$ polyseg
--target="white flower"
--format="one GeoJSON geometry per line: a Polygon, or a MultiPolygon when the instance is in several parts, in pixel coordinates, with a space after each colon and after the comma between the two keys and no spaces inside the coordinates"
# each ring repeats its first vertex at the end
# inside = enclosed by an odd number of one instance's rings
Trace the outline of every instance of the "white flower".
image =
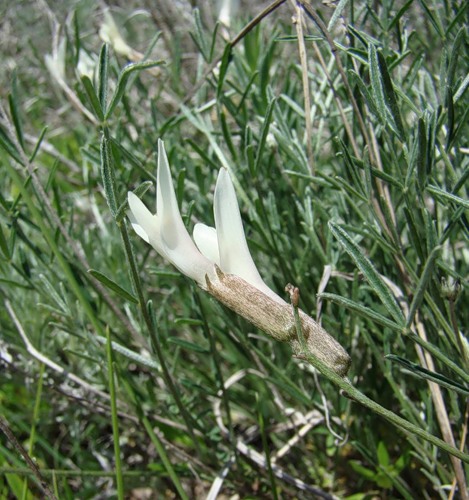
{"type": "Polygon", "coordinates": [[[52,54],[45,54],[45,62],[46,66],[50,73],[56,81],[60,83],[65,81],[65,67],[66,45],[66,39],[62,38],[58,44],[58,45],[53,48],[52,54]]]}
{"type": "Polygon", "coordinates": [[[253,261],[247,245],[235,191],[228,171],[222,167],[219,173],[214,196],[214,212],[216,229],[200,223],[196,224],[193,235],[195,244],[187,232],[181,217],[171,179],[171,175],[163,141],[158,140],[158,149],[156,215],[152,214],[135,194],[128,192],[130,212],[129,216],[134,230],[161,255],[167,259],[184,274],[193,279],[203,288],[207,289],[206,276],[212,281],[217,279],[215,264],[225,273],[239,276],[265,294],[280,303],[287,304],[264,283],[253,261]]]}
{"type": "MultiPolygon", "coordinates": [[[[228,171],[223,168],[219,172],[214,197],[215,228],[198,223],[194,229],[194,242],[185,228],[177,203],[163,141],[158,140],[158,157],[156,203],[156,213],[152,214],[138,197],[132,192],[128,192],[129,218],[136,233],[184,274],[196,281],[198,285],[222,303],[279,341],[288,341],[296,355],[303,356],[304,350],[297,336],[292,306],[288,304],[264,283],[253,261],[247,245],[235,191],[228,171]]],[[[350,358],[342,346],[308,315],[299,309],[300,319],[307,351],[321,360],[340,375],[345,376],[350,364],[350,358]]]]}
{"type": "Polygon", "coordinates": [[[219,3],[219,10],[218,19],[220,23],[227,27],[231,27],[231,20],[237,12],[239,8],[239,0],[221,0],[219,3]]]}
{"type": "Polygon", "coordinates": [[[79,51],[79,57],[77,67],[77,72],[80,77],[87,76],[92,82],[93,80],[96,69],[97,63],[97,59],[89,55],[84,49],[79,51]]]}
{"type": "Polygon", "coordinates": [[[128,58],[128,59],[132,59],[133,50],[125,41],[120,33],[116,24],[108,8],[104,12],[104,20],[99,31],[99,35],[102,41],[109,44],[114,48],[115,52],[128,58]]]}

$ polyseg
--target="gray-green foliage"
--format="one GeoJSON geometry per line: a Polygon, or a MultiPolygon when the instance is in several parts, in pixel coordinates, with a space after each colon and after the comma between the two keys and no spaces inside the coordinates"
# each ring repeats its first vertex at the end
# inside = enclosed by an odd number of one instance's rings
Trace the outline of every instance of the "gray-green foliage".
{"type": "MultiPolygon", "coordinates": [[[[142,61],[131,61],[100,41],[91,19],[102,19],[102,9],[87,1],[78,2],[57,36],[66,39],[64,87],[44,66],[44,41],[29,33],[30,45],[16,43],[23,53],[2,92],[0,119],[0,301],[0,400],[2,412],[18,439],[25,445],[60,498],[91,498],[106,490],[122,497],[140,485],[192,497],[199,488],[207,493],[217,474],[233,460],[222,490],[242,496],[291,498],[307,494],[278,476],[276,466],[306,484],[338,496],[446,497],[454,476],[460,488],[468,467],[412,432],[402,433],[373,411],[342,396],[334,383],[315,375],[304,361],[292,358],[288,346],[276,343],[218,304],[172,268],[131,232],[125,216],[127,190],[132,189],[154,208],[155,152],[158,137],[164,140],[183,217],[190,231],[197,220],[213,225],[212,194],[219,167],[228,167],[236,187],[250,247],[263,279],[281,295],[287,282],[300,287],[302,309],[313,314],[320,309],[322,324],[352,355],[350,382],[365,395],[427,433],[458,447],[466,429],[469,349],[463,332],[469,323],[467,288],[468,267],[469,79],[467,2],[421,2],[339,2],[338,10],[308,4],[303,12],[312,124],[311,144],[307,144],[302,76],[291,3],[280,5],[230,48],[207,8],[165,24],[164,13],[114,12],[129,45],[141,50],[142,61]],[[302,415],[318,422],[277,460],[276,453],[307,424],[302,415]],[[81,50],[95,60],[95,72],[82,77],[76,72],[81,50]],[[263,459],[254,460],[235,447],[237,439],[263,459]]],[[[2,440],[0,451],[0,493],[32,499],[39,491],[12,444],[2,440]]],[[[14,7],[5,13],[5,23],[26,31],[14,7]]],[[[232,24],[240,30],[247,21],[241,11],[232,24]]],[[[29,7],[31,16],[49,19],[39,7],[29,7]]],[[[15,47],[5,45],[5,60],[10,61],[15,47]]]]}

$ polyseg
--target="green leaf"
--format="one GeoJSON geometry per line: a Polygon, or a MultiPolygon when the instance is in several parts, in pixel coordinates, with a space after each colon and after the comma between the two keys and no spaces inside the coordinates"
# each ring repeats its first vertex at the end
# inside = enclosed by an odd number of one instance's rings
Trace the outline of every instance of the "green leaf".
{"type": "Polygon", "coordinates": [[[106,114],[107,99],[108,83],[108,72],[109,54],[108,45],[104,44],[101,49],[100,54],[99,60],[98,75],[98,98],[100,103],[100,107],[104,114],[106,114]]]}
{"type": "Polygon", "coordinates": [[[193,39],[195,43],[199,49],[205,61],[209,62],[210,54],[210,49],[209,49],[206,41],[201,19],[200,11],[197,7],[193,11],[194,19],[195,33],[191,33],[193,39]]]}
{"type": "Polygon", "coordinates": [[[460,55],[461,49],[461,45],[464,41],[466,34],[466,27],[461,27],[455,37],[451,51],[449,55],[448,66],[446,77],[446,88],[447,92],[453,89],[454,85],[455,76],[458,64],[458,59],[460,55]]]}
{"type": "Polygon", "coordinates": [[[365,100],[366,105],[368,106],[370,110],[375,116],[379,118],[379,113],[374,100],[367,85],[365,83],[359,74],[354,71],[353,69],[348,70],[348,74],[352,82],[357,86],[365,100]]]}
{"type": "Polygon", "coordinates": [[[413,0],[407,0],[407,2],[401,7],[392,20],[387,30],[390,32],[398,23],[401,18],[413,3],[415,1],[413,0]]]}
{"type": "Polygon", "coordinates": [[[465,209],[469,209],[469,201],[453,194],[446,191],[436,186],[431,185],[427,187],[427,191],[435,195],[437,199],[448,201],[460,206],[465,209]]]}
{"type": "Polygon", "coordinates": [[[378,464],[385,467],[389,465],[390,461],[389,453],[388,452],[386,446],[381,440],[378,444],[377,450],[378,464]]]}
{"type": "Polygon", "coordinates": [[[331,18],[327,27],[327,30],[330,31],[334,28],[344,9],[347,5],[349,1],[350,0],[340,0],[338,4],[335,7],[334,12],[331,18]]]}
{"type": "Polygon", "coordinates": [[[369,197],[365,196],[366,190],[363,183],[361,173],[358,167],[358,161],[354,158],[353,158],[345,144],[342,139],[338,138],[337,141],[341,148],[342,154],[343,152],[344,163],[350,178],[352,179],[352,182],[344,182],[344,188],[348,190],[353,189],[353,193],[357,196],[363,200],[361,201],[367,202],[369,197]]]}
{"type": "MultiPolygon", "coordinates": [[[[221,127],[224,140],[231,154],[234,161],[237,162],[238,158],[238,153],[233,141],[232,130],[231,123],[228,123],[226,116],[226,114],[221,106],[218,106],[218,115],[221,127]]],[[[225,99],[222,100],[225,102],[225,99]]]]}
{"type": "Polygon", "coordinates": [[[8,262],[11,258],[9,247],[2,228],[2,225],[0,225],[0,248],[5,257],[8,262]]]}
{"type": "Polygon", "coordinates": [[[101,143],[101,170],[105,195],[109,208],[114,219],[116,219],[117,213],[117,203],[115,193],[115,175],[109,148],[109,143],[105,136],[103,135],[101,143]]]}
{"type": "Polygon", "coordinates": [[[394,319],[402,328],[405,324],[403,314],[392,293],[370,260],[364,255],[362,251],[345,230],[334,222],[330,221],[329,228],[334,236],[352,258],[359,269],[365,278],[381,300],[383,304],[394,319]]]}
{"type": "Polygon", "coordinates": [[[168,342],[179,346],[183,348],[183,349],[190,350],[195,352],[208,354],[210,352],[209,349],[203,347],[199,345],[185,340],[177,337],[168,337],[168,342]]]}
{"type": "Polygon", "coordinates": [[[427,138],[426,131],[425,122],[423,118],[419,118],[417,128],[417,155],[416,159],[417,173],[417,178],[420,190],[424,189],[427,183],[428,175],[429,174],[428,169],[429,165],[427,163],[427,138]]]}
{"type": "Polygon", "coordinates": [[[223,93],[223,86],[229,65],[231,58],[231,51],[232,47],[231,44],[227,44],[224,50],[220,64],[217,86],[217,100],[219,100],[223,93]]]}
{"type": "Polygon", "coordinates": [[[2,127],[0,127],[0,145],[5,151],[8,155],[12,157],[15,161],[21,165],[23,165],[23,161],[22,161],[21,157],[12,141],[4,131],[2,127]]]}
{"type": "Polygon", "coordinates": [[[55,302],[59,308],[61,312],[66,314],[70,314],[70,310],[67,304],[59,293],[55,289],[53,285],[45,275],[41,274],[39,277],[41,281],[44,286],[44,289],[55,302]]]}
{"type": "Polygon", "coordinates": [[[389,354],[384,357],[403,366],[417,377],[434,382],[441,386],[451,390],[453,390],[465,396],[469,396],[469,388],[450,379],[436,372],[433,372],[422,367],[406,359],[399,356],[389,354]]]}
{"type": "Polygon", "coordinates": [[[439,9],[435,9],[433,3],[427,2],[424,0],[420,0],[419,4],[423,9],[425,13],[427,18],[429,19],[437,33],[439,40],[445,40],[445,35],[443,27],[442,22],[439,16],[439,9]]]}
{"type": "Polygon", "coordinates": [[[402,332],[403,330],[402,326],[389,319],[370,308],[359,303],[338,295],[324,292],[317,295],[320,298],[331,301],[352,311],[374,322],[398,332],[402,332]]]}
{"type": "Polygon", "coordinates": [[[186,175],[186,170],[187,169],[183,168],[179,170],[177,179],[176,184],[176,192],[178,207],[181,212],[182,204],[182,203],[184,199],[184,191],[185,191],[184,187],[186,175]]]}
{"type": "Polygon", "coordinates": [[[368,46],[368,59],[370,75],[372,94],[379,119],[385,125],[390,127],[399,137],[402,142],[405,139],[406,135],[403,125],[395,93],[385,60],[382,54],[376,48],[371,42],[368,46]]]}
{"type": "Polygon", "coordinates": [[[406,327],[410,327],[414,319],[416,313],[422,301],[429,282],[432,276],[437,257],[440,251],[440,247],[435,247],[431,252],[427,260],[423,271],[415,290],[413,299],[411,304],[409,310],[406,327]]]}
{"type": "Polygon", "coordinates": [[[261,162],[263,150],[264,150],[267,138],[269,132],[270,124],[272,120],[273,113],[276,102],[276,98],[273,98],[269,103],[267,109],[264,119],[263,123],[260,137],[257,149],[256,158],[254,168],[254,174],[256,175],[258,171],[261,162]]]}
{"type": "Polygon", "coordinates": [[[377,52],[376,48],[373,44],[369,44],[369,52],[368,52],[370,76],[371,86],[373,98],[374,98],[375,108],[382,123],[385,124],[387,123],[386,117],[387,117],[386,109],[386,105],[381,83],[381,73],[379,67],[377,52]]]}
{"type": "Polygon", "coordinates": [[[349,460],[349,464],[353,470],[365,478],[371,481],[375,481],[376,474],[375,472],[361,465],[358,461],[353,460],[349,460]]]}
{"type": "Polygon", "coordinates": [[[14,280],[12,280],[4,279],[0,278],[0,284],[2,284],[6,287],[10,287],[13,288],[15,287],[23,289],[31,289],[31,287],[27,284],[23,284],[18,281],[18,279],[14,280]]]}
{"type": "Polygon", "coordinates": [[[450,359],[439,349],[431,343],[424,340],[414,333],[410,332],[407,336],[410,340],[419,345],[424,349],[430,353],[437,359],[446,366],[454,372],[463,380],[469,385],[469,373],[461,367],[456,363],[450,359]]]}
{"type": "Polygon", "coordinates": [[[34,149],[31,155],[30,156],[29,160],[32,164],[37,154],[40,149],[43,139],[47,131],[47,127],[44,127],[41,131],[40,135],[37,141],[36,142],[34,149]]]}
{"type": "Polygon", "coordinates": [[[455,116],[453,96],[453,91],[452,87],[448,87],[447,92],[446,98],[447,116],[447,128],[446,149],[449,148],[454,136],[455,120],[455,116]]]}
{"type": "Polygon", "coordinates": [[[73,28],[74,53],[74,59],[73,63],[75,67],[78,65],[80,52],[81,48],[81,34],[80,29],[79,16],[77,10],[73,10],[72,18],[73,28]]]}
{"type": "Polygon", "coordinates": [[[94,87],[89,77],[85,75],[81,76],[81,81],[84,87],[90,103],[95,114],[100,122],[104,122],[104,115],[103,110],[101,106],[100,101],[97,95],[94,87]]]}
{"type": "MultiPolygon", "coordinates": [[[[156,370],[160,370],[160,366],[157,362],[150,358],[141,355],[129,349],[114,341],[111,341],[112,350],[122,355],[127,358],[140,364],[156,370]]],[[[95,336],[96,340],[101,344],[106,345],[107,341],[106,337],[99,336],[95,336]]]]}
{"type": "Polygon", "coordinates": [[[221,23],[217,22],[213,30],[211,44],[209,54],[209,61],[212,61],[215,50],[217,39],[218,30],[220,26],[220,24],[221,23]]]}
{"type": "Polygon", "coordinates": [[[406,139],[406,132],[404,128],[396,96],[390,75],[387,66],[385,58],[379,50],[377,53],[380,72],[381,74],[381,81],[383,85],[384,95],[386,99],[387,107],[393,119],[393,122],[402,142],[406,139]]]}
{"type": "Polygon", "coordinates": [[[154,67],[160,65],[164,63],[161,59],[157,61],[150,61],[135,63],[128,64],[120,74],[115,90],[110,102],[109,107],[105,115],[105,119],[108,120],[121,100],[124,94],[130,75],[135,72],[140,71],[154,67]]]}
{"type": "Polygon", "coordinates": [[[156,176],[151,171],[147,171],[144,166],[143,162],[132,152],[127,149],[124,145],[120,143],[116,140],[109,136],[109,141],[113,147],[111,149],[114,155],[119,154],[117,155],[123,156],[124,159],[130,163],[129,167],[134,167],[142,171],[142,173],[150,178],[156,180],[156,176]]]}
{"type": "Polygon", "coordinates": [[[174,320],[174,324],[177,325],[182,325],[199,326],[203,326],[204,322],[202,320],[188,317],[179,317],[174,320]]]}
{"type": "Polygon", "coordinates": [[[466,125],[469,121],[469,106],[467,106],[462,116],[459,116],[457,122],[454,132],[452,134],[451,141],[448,142],[448,150],[451,149],[455,142],[459,140],[465,140],[459,136],[466,134],[465,133],[466,129],[466,125]]]}
{"type": "Polygon", "coordinates": [[[14,70],[12,78],[12,88],[11,92],[8,96],[9,106],[12,119],[15,129],[17,138],[20,145],[23,150],[25,149],[23,131],[20,109],[19,107],[17,81],[16,70],[14,70]]]}
{"type": "Polygon", "coordinates": [[[132,294],[123,288],[114,281],[99,271],[93,269],[89,269],[88,272],[89,273],[108,288],[115,292],[121,297],[130,302],[137,304],[138,302],[137,298],[132,294]]]}

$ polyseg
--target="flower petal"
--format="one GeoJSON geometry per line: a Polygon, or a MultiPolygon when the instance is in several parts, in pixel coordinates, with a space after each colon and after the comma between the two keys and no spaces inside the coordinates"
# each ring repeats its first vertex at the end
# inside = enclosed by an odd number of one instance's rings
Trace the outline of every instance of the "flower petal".
{"type": "Polygon", "coordinates": [[[160,234],[165,254],[169,261],[184,274],[195,280],[201,287],[205,288],[206,284],[205,276],[208,275],[210,279],[215,279],[214,263],[201,254],[195,245],[185,227],[180,214],[173,186],[168,162],[163,141],[158,141],[157,199],[157,214],[160,225],[160,234]]]}
{"type": "Polygon", "coordinates": [[[165,256],[160,234],[160,224],[157,216],[152,214],[138,197],[133,192],[128,192],[128,201],[130,210],[128,215],[133,228],[139,236],[154,247],[157,252],[165,256]]]}
{"type": "Polygon", "coordinates": [[[215,228],[206,225],[201,223],[197,223],[194,228],[193,234],[193,238],[198,248],[203,255],[213,262],[220,266],[220,259],[219,254],[217,234],[215,228]]]}
{"type": "Polygon", "coordinates": [[[219,173],[215,190],[214,201],[214,211],[220,258],[220,267],[223,272],[236,275],[240,277],[264,293],[278,302],[286,303],[265,284],[260,275],[250,253],[246,240],[236,195],[232,181],[227,170],[222,168],[219,173]]]}

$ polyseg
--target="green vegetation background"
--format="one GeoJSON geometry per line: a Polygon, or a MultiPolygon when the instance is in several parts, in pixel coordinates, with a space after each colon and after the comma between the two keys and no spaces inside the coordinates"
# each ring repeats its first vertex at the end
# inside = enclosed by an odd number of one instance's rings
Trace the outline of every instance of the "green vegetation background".
{"type": "Polygon", "coordinates": [[[253,25],[248,24],[268,3],[248,7],[245,1],[227,28],[219,26],[214,2],[201,2],[198,11],[185,2],[125,2],[107,11],[102,4],[84,0],[75,2],[26,2],[0,7],[2,52],[0,83],[0,406],[2,429],[0,444],[0,498],[37,498],[44,489],[59,498],[133,498],[168,497],[205,498],[209,491],[246,498],[466,498],[468,398],[468,295],[469,58],[467,25],[469,5],[466,1],[341,1],[334,4],[278,2],[253,25]],[[292,357],[289,347],[274,341],[214,301],[173,268],[131,231],[125,217],[127,190],[135,190],[153,209],[157,138],[164,139],[180,207],[189,232],[197,220],[213,225],[213,191],[219,167],[227,166],[234,177],[249,245],[262,277],[279,295],[290,282],[300,288],[302,308],[320,321],[353,357],[349,380],[368,397],[461,452],[462,461],[409,431],[405,432],[340,393],[339,388],[305,362],[292,357]],[[99,34],[110,13],[132,52],[121,51],[115,42],[104,46],[99,34]],[[34,459],[30,465],[21,456],[21,447],[34,459]],[[33,464],[40,468],[43,486],[34,473],[33,464]],[[91,63],[83,74],[84,53],[91,63]]]}

